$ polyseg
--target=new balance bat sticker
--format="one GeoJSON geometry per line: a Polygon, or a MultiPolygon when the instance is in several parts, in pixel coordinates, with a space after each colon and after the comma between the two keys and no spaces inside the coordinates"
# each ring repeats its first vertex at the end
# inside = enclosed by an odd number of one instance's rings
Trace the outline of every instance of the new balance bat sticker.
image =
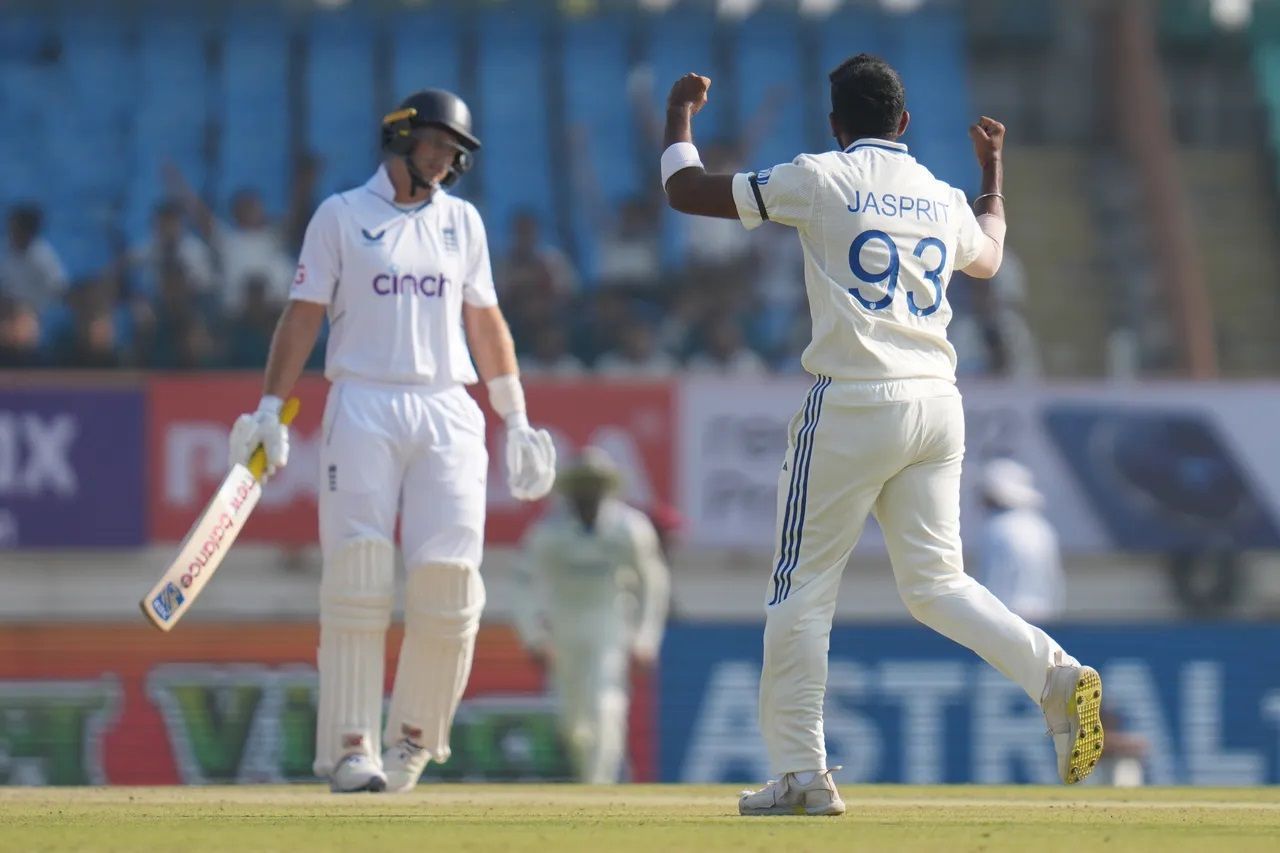
{"type": "MultiPolygon", "coordinates": [[[[180,620],[209,581],[259,501],[262,490],[261,478],[266,468],[265,451],[260,445],[252,455],[248,466],[235,464],[183,540],[177,557],[140,603],[143,613],[160,630],[167,632],[180,620]]],[[[295,419],[299,406],[298,398],[290,398],[283,406],[280,417],[281,423],[287,425],[295,419]]]]}

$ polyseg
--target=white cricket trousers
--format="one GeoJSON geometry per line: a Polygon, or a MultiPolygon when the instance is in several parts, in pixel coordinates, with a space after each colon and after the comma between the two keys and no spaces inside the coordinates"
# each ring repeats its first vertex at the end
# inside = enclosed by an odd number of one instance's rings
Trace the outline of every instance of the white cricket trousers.
{"type": "Polygon", "coordinates": [[[827,769],[823,719],[830,634],[841,574],[871,512],[883,530],[898,590],[913,618],[970,649],[1023,688],[1039,704],[1050,666],[1073,662],[1048,635],[1018,617],[963,570],[959,521],[961,467],[964,450],[964,420],[961,400],[953,385],[927,380],[875,383],[836,382],[820,376],[790,425],[788,448],[779,481],[777,549],[768,586],[760,701],[761,724],[773,770],[778,774],[827,769]]]}
{"type": "Polygon", "coordinates": [[[553,650],[552,677],[559,705],[561,729],[569,747],[578,781],[590,784],[611,784],[619,781],[625,759],[629,702],[628,668],[629,648],[624,638],[613,637],[617,632],[613,625],[600,625],[598,631],[584,630],[581,624],[571,631],[556,631],[554,625],[551,645],[553,650]]]}

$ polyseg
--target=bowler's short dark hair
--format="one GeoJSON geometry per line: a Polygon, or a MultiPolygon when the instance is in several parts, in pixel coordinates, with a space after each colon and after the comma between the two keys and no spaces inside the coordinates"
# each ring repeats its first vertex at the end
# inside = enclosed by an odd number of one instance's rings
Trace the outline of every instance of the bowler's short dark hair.
{"type": "Polygon", "coordinates": [[[863,53],[847,59],[830,73],[832,110],[838,128],[855,137],[881,137],[896,135],[905,107],[905,90],[898,74],[889,64],[879,57],[863,53]]]}

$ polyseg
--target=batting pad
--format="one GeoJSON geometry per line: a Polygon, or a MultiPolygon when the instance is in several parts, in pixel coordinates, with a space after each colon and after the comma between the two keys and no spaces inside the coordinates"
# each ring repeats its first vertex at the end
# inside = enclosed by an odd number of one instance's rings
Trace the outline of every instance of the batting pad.
{"type": "Polygon", "coordinates": [[[432,563],[411,567],[407,574],[405,605],[405,631],[384,738],[390,744],[406,737],[429,752],[433,760],[444,763],[450,755],[449,734],[453,719],[469,677],[481,613],[485,602],[484,586],[478,568],[469,565],[432,563]]]}
{"type": "Polygon", "coordinates": [[[378,732],[381,715],[385,657],[385,634],[390,622],[394,576],[394,550],[389,540],[361,539],[342,546],[323,566],[320,614],[321,635],[318,653],[319,693],[314,770],[318,776],[327,776],[340,757],[360,751],[378,760],[381,752],[378,732]]]}

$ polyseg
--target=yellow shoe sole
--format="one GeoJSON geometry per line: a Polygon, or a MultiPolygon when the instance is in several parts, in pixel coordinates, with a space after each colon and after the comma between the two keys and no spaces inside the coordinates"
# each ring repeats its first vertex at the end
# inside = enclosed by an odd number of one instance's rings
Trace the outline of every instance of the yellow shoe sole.
{"type": "Polygon", "coordinates": [[[1097,671],[1088,667],[1082,667],[1069,702],[1067,712],[1073,727],[1073,745],[1066,776],[1066,784],[1074,784],[1083,780],[1092,773],[1102,756],[1104,744],[1104,734],[1100,716],[1102,692],[1101,678],[1097,671]]]}

